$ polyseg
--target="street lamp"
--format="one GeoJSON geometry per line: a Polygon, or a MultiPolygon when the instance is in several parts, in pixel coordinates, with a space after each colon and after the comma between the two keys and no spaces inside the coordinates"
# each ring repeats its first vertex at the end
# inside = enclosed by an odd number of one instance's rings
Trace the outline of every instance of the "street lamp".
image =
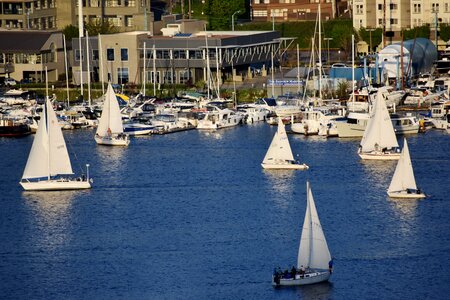
{"type": "Polygon", "coordinates": [[[330,40],[333,40],[333,38],[324,38],[325,41],[327,41],[327,61],[329,65],[330,63],[330,57],[329,44],[330,40]]]}
{"type": "Polygon", "coordinates": [[[232,31],[234,31],[234,15],[240,13],[240,10],[237,11],[232,14],[232,31]]]}

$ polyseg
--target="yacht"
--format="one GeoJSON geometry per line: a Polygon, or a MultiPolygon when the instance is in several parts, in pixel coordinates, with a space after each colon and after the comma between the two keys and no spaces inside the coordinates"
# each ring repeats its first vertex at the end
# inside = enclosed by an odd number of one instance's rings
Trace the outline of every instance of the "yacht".
{"type": "Polygon", "coordinates": [[[240,124],[243,119],[243,114],[240,112],[236,112],[232,110],[225,108],[226,109],[221,109],[216,106],[207,106],[207,110],[203,116],[203,118],[199,119],[197,125],[197,129],[204,130],[215,130],[230,127],[236,126],[236,125],[240,124]]]}
{"type": "Polygon", "coordinates": [[[337,135],[337,132],[333,130],[329,130],[333,128],[331,121],[335,119],[343,117],[345,114],[345,107],[315,107],[303,112],[303,118],[300,122],[291,124],[291,132],[298,133],[306,135],[315,135],[321,133],[321,135],[337,135]]]}

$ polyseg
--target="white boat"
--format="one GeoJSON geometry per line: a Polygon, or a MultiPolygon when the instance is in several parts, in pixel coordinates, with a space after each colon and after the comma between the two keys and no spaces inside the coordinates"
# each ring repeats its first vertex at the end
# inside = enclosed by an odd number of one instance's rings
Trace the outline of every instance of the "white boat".
{"type": "Polygon", "coordinates": [[[301,164],[297,161],[295,161],[292,152],[286,132],[285,127],[283,123],[281,118],[279,118],[277,131],[274,136],[270,146],[267,152],[261,165],[265,169],[286,169],[307,170],[309,167],[305,164],[301,164]]]}
{"type": "Polygon", "coordinates": [[[39,124],[22,178],[20,183],[24,190],[33,191],[58,190],[85,189],[91,188],[88,171],[86,176],[76,178],[72,178],[73,173],[70,160],[63,135],[61,129],[58,124],[56,114],[50,102],[47,97],[42,114],[41,115],[39,124]]]}
{"type": "Polygon", "coordinates": [[[238,107],[238,111],[244,114],[244,122],[248,124],[252,124],[252,123],[260,121],[264,121],[269,113],[267,109],[259,107],[253,107],[246,105],[239,105],[238,107]]]}
{"type": "Polygon", "coordinates": [[[307,182],[307,203],[304,221],[302,229],[297,261],[297,269],[295,273],[287,276],[277,273],[272,276],[272,286],[291,286],[312,284],[326,281],[330,278],[332,271],[332,258],[322,228],[313,197],[309,182],[307,182]]]}
{"type": "Polygon", "coordinates": [[[391,120],[383,97],[380,91],[378,91],[374,107],[373,114],[369,120],[362,139],[358,152],[359,156],[363,159],[372,160],[395,160],[399,159],[400,155],[399,147],[391,120]]]}
{"type": "Polygon", "coordinates": [[[128,146],[130,142],[128,135],[123,133],[123,126],[121,116],[120,108],[118,103],[113,88],[109,82],[105,98],[101,118],[100,118],[95,138],[96,143],[98,144],[114,146],[128,146]]]}
{"type": "Polygon", "coordinates": [[[199,119],[197,125],[197,129],[204,130],[215,130],[230,127],[236,126],[240,124],[243,118],[243,114],[234,111],[229,109],[221,109],[215,106],[207,106],[207,110],[208,110],[205,114],[203,119],[199,119]]]}
{"type": "Polygon", "coordinates": [[[135,135],[133,136],[140,135],[147,135],[151,133],[155,128],[155,126],[151,125],[134,122],[123,123],[123,128],[125,133],[129,135],[135,135]]]}
{"type": "MultiPolygon", "coordinates": [[[[338,136],[341,138],[347,138],[362,137],[369,121],[370,117],[369,113],[354,112],[350,112],[346,118],[339,120],[335,122],[337,130],[338,136]]],[[[415,117],[409,113],[406,114],[408,115],[402,116],[395,114],[391,115],[391,121],[396,135],[397,134],[411,134],[418,133],[420,126],[419,120],[415,117]]]]}
{"type": "Polygon", "coordinates": [[[343,117],[345,112],[343,107],[339,108],[321,107],[315,107],[303,112],[303,118],[300,122],[291,124],[291,129],[294,133],[298,133],[306,135],[315,135],[323,132],[326,133],[321,135],[328,135],[328,129],[332,128],[332,120],[343,117]]]}
{"type": "Polygon", "coordinates": [[[420,198],[425,198],[425,194],[421,190],[417,188],[408,147],[406,139],[404,139],[404,144],[402,152],[398,162],[392,179],[389,187],[387,191],[389,197],[394,198],[411,198],[415,199],[420,198]]]}

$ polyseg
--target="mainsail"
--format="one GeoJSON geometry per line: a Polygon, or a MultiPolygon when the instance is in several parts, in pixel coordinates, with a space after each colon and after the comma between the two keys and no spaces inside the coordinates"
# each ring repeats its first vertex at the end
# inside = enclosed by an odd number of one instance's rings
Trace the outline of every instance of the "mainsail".
{"type": "Polygon", "coordinates": [[[47,96],[40,118],[39,124],[28,159],[22,178],[23,179],[29,179],[54,176],[56,175],[73,174],[72,168],[65,141],[54,110],[47,96]]]}
{"type": "Polygon", "coordinates": [[[280,117],[279,119],[277,131],[274,136],[269,148],[264,158],[263,162],[264,164],[268,163],[272,163],[275,161],[294,161],[294,158],[292,152],[286,132],[285,127],[280,117]]]}
{"type": "Polygon", "coordinates": [[[416,190],[417,188],[413,170],[411,161],[409,151],[408,145],[406,139],[404,139],[404,144],[403,149],[395,170],[392,180],[388,189],[388,192],[394,192],[403,191],[407,189],[411,189],[416,190]]]}
{"type": "Polygon", "coordinates": [[[307,205],[300,242],[298,255],[297,268],[302,266],[314,269],[327,269],[329,261],[331,260],[331,256],[327,244],[322,228],[315,205],[313,195],[308,181],[307,183],[307,205]]]}
{"type": "Polygon", "coordinates": [[[374,105],[373,114],[369,120],[362,139],[361,144],[362,152],[370,152],[374,150],[380,150],[384,148],[389,149],[398,147],[398,143],[396,138],[395,133],[386,105],[382,92],[378,91],[376,100],[374,105]],[[377,145],[380,149],[375,149],[377,145]]]}
{"type": "Polygon", "coordinates": [[[102,114],[98,126],[96,133],[100,136],[105,136],[109,133],[113,133],[115,134],[119,133],[123,133],[123,127],[120,109],[116,96],[111,84],[109,82],[108,86],[107,91],[105,95],[105,100],[103,105],[102,114]]]}

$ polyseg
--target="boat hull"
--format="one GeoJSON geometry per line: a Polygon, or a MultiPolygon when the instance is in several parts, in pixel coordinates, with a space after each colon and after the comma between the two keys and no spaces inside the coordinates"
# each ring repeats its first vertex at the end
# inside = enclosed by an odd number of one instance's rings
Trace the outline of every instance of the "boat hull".
{"type": "Polygon", "coordinates": [[[402,153],[394,153],[390,152],[386,153],[375,151],[371,152],[359,152],[358,155],[362,158],[360,159],[371,160],[397,160],[400,158],[400,154],[402,153]]]}
{"type": "Polygon", "coordinates": [[[332,274],[328,271],[320,271],[322,272],[317,272],[305,274],[303,277],[301,275],[297,275],[296,274],[295,279],[291,278],[288,279],[280,278],[276,283],[274,275],[272,278],[272,285],[276,287],[281,286],[296,286],[313,284],[328,281],[331,275],[332,274]]]}
{"type": "Polygon", "coordinates": [[[108,137],[110,136],[101,137],[96,135],[95,138],[96,143],[100,145],[117,146],[128,146],[130,142],[128,136],[123,137],[108,137]]]}
{"type": "Polygon", "coordinates": [[[299,170],[305,170],[310,169],[308,168],[310,167],[305,164],[266,164],[262,163],[261,166],[265,169],[280,169],[299,170]]]}
{"type": "Polygon", "coordinates": [[[405,190],[405,191],[390,192],[388,191],[387,193],[390,198],[403,199],[421,199],[426,197],[427,196],[423,193],[409,193],[405,190]]]}
{"type": "Polygon", "coordinates": [[[29,191],[49,191],[66,190],[70,190],[87,189],[91,188],[90,182],[85,180],[84,181],[70,180],[64,181],[66,180],[46,180],[42,181],[30,182],[24,181],[20,182],[20,184],[24,190],[29,191]]]}

